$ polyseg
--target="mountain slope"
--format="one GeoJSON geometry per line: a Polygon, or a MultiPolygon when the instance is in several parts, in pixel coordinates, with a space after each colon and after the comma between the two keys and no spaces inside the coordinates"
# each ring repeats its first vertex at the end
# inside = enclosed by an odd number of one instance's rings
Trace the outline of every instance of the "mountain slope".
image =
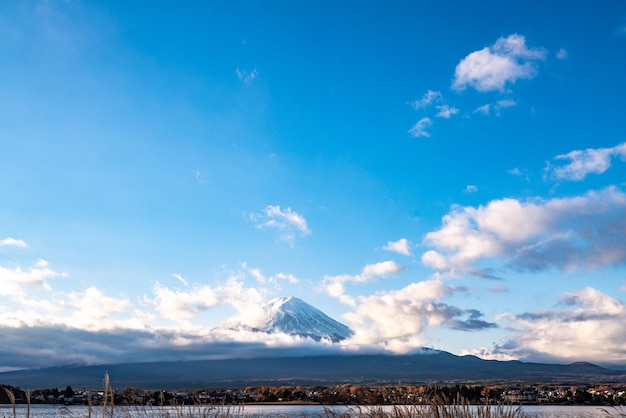
{"type": "Polygon", "coordinates": [[[211,386],[229,386],[307,384],[386,384],[399,382],[422,384],[492,384],[496,383],[573,384],[622,383],[626,378],[626,371],[618,371],[581,363],[563,365],[484,360],[471,356],[457,356],[443,351],[429,350],[421,354],[397,356],[381,355],[348,355],[212,360],[126,364],[95,366],[74,366],[17,371],[0,373],[0,383],[35,388],[72,386],[94,388],[101,387],[104,373],[108,372],[115,387],[139,387],[149,389],[170,389],[197,388],[211,386]]]}
{"type": "Polygon", "coordinates": [[[272,333],[283,333],[312,339],[316,341],[327,340],[338,342],[351,336],[352,332],[347,326],[331,318],[316,308],[296,297],[284,297],[274,299],[264,306],[265,314],[265,323],[259,327],[250,327],[243,324],[229,324],[225,326],[231,330],[244,329],[257,332],[272,333]]]}

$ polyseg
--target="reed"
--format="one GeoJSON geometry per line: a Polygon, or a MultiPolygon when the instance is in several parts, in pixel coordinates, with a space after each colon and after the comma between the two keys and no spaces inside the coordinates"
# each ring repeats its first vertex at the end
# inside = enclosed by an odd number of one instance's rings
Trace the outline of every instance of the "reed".
{"type": "Polygon", "coordinates": [[[626,418],[626,411],[620,406],[613,406],[610,411],[605,408],[599,408],[599,410],[603,412],[609,417],[626,418]]]}
{"type": "Polygon", "coordinates": [[[25,395],[26,397],[27,405],[26,418],[30,418],[31,397],[31,395],[30,390],[31,389],[27,390],[25,395]]]}
{"type": "Polygon", "coordinates": [[[15,396],[12,390],[10,390],[7,388],[5,388],[5,391],[12,405],[13,417],[16,418],[16,405],[15,396]]]}
{"type": "Polygon", "coordinates": [[[339,414],[332,410],[327,408],[325,410],[325,414],[327,418],[432,418],[524,418],[523,410],[518,406],[497,404],[479,405],[471,405],[465,400],[459,398],[452,402],[448,402],[442,399],[437,399],[428,404],[418,405],[392,406],[391,409],[380,406],[370,407],[356,407],[339,414]]]}

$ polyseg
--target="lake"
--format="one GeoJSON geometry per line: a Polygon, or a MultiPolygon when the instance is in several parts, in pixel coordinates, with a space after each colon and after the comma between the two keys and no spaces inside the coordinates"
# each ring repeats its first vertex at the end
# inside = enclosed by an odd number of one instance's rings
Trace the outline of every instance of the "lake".
{"type": "MultiPolygon", "coordinates": [[[[247,405],[242,409],[235,407],[229,408],[221,407],[206,414],[200,413],[206,410],[195,407],[183,407],[183,417],[191,418],[191,412],[195,412],[192,416],[205,418],[234,417],[266,418],[273,417],[293,418],[314,417],[326,418],[336,417],[347,412],[351,412],[350,416],[358,417],[359,410],[342,406],[298,405],[247,405]]],[[[626,408],[616,410],[605,407],[612,415],[608,415],[597,406],[522,406],[524,416],[528,418],[567,418],[626,417],[626,408]]],[[[115,407],[114,418],[178,418],[182,415],[176,413],[182,411],[169,407],[136,407],[115,407]]],[[[88,416],[88,407],[84,406],[32,405],[30,414],[32,418],[54,418],[58,417],[69,418],[83,418],[88,416]]],[[[13,411],[11,405],[0,405],[0,418],[13,418],[13,411]]],[[[25,405],[18,405],[16,409],[16,417],[23,418],[27,417],[25,405]]],[[[102,409],[93,407],[91,416],[95,418],[102,417],[102,409]]],[[[361,407],[361,411],[366,415],[367,407],[361,407]]],[[[392,411],[394,407],[382,407],[388,411],[392,411]]]]}

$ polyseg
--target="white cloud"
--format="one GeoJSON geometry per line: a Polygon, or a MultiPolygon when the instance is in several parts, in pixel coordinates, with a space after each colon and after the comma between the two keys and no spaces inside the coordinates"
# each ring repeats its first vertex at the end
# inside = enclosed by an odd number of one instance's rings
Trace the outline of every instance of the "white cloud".
{"type": "Polygon", "coordinates": [[[417,122],[409,131],[410,134],[415,137],[430,137],[430,133],[427,132],[426,129],[430,128],[433,124],[432,120],[428,117],[424,117],[417,122]]]}
{"type": "Polygon", "coordinates": [[[403,269],[403,267],[393,261],[386,261],[368,265],[363,268],[360,274],[356,275],[347,275],[325,276],[322,283],[322,287],[331,297],[341,297],[345,291],[344,283],[365,283],[376,279],[382,277],[397,273],[403,269]]]}
{"type": "Polygon", "coordinates": [[[481,347],[476,349],[462,349],[460,353],[461,357],[462,356],[470,355],[479,357],[483,359],[489,360],[506,361],[510,361],[519,360],[519,356],[517,355],[497,351],[493,349],[484,347],[481,347]]]}
{"type": "Polygon", "coordinates": [[[353,346],[381,346],[386,349],[390,340],[394,342],[390,351],[399,352],[407,352],[412,349],[424,346],[426,342],[422,334],[428,325],[442,325],[450,316],[446,305],[440,306],[435,303],[442,297],[451,293],[451,289],[436,280],[431,280],[412,284],[398,291],[390,291],[375,295],[358,298],[358,304],[355,310],[343,316],[354,332],[354,336],[343,344],[353,346]]]}
{"type": "Polygon", "coordinates": [[[143,327],[140,321],[136,321],[128,313],[132,305],[130,301],[126,298],[118,298],[107,296],[98,289],[92,286],[84,291],[78,292],[72,292],[68,294],[68,306],[74,308],[71,319],[67,325],[79,329],[95,331],[105,329],[114,329],[124,324],[123,328],[139,328],[143,327]]]}
{"type": "Polygon", "coordinates": [[[601,174],[610,168],[613,157],[619,157],[622,161],[626,160],[626,142],[611,148],[590,148],[583,150],[575,150],[565,154],[558,155],[554,158],[556,164],[547,163],[545,172],[557,179],[562,180],[579,181],[584,179],[590,173],[597,174],[601,174]],[[566,165],[555,165],[561,161],[566,161],[566,165]]]}
{"type": "Polygon", "coordinates": [[[488,116],[493,113],[495,116],[500,117],[501,115],[501,110],[507,108],[514,107],[518,104],[516,101],[509,99],[504,99],[498,101],[494,103],[490,103],[480,106],[475,109],[473,113],[477,113],[486,116],[488,116]]]}
{"type": "Polygon", "coordinates": [[[517,34],[513,34],[505,38],[500,38],[490,47],[486,47],[481,50],[473,52],[460,61],[455,70],[454,82],[452,87],[457,90],[463,90],[468,86],[482,92],[497,90],[503,91],[508,84],[513,84],[519,79],[529,79],[534,77],[537,71],[534,61],[543,60],[547,52],[542,48],[529,49],[526,45],[525,37],[517,34]]]}
{"type": "Polygon", "coordinates": [[[390,241],[382,248],[385,250],[408,256],[411,254],[409,246],[409,242],[406,238],[402,238],[399,240],[394,242],[390,241]]]}
{"type": "MultiPolygon", "coordinates": [[[[4,366],[16,368],[58,365],[78,362],[92,364],[125,361],[141,361],[165,359],[196,359],[214,355],[220,358],[243,356],[252,357],[267,354],[270,348],[273,354],[282,353],[323,352],[334,348],[327,344],[312,344],[310,340],[282,335],[271,335],[246,332],[213,332],[212,327],[201,314],[216,307],[233,308],[235,314],[228,320],[252,326],[258,325],[265,319],[263,306],[267,302],[268,290],[243,284],[246,279],[264,277],[259,269],[246,269],[217,286],[201,285],[187,286],[183,277],[176,272],[173,276],[187,287],[182,290],[155,283],[151,294],[134,301],[123,295],[110,295],[94,286],[67,292],[53,289],[49,279],[66,275],[53,271],[45,259],[39,259],[28,269],[0,266],[0,333],[3,337],[1,360],[4,366]],[[69,347],[68,350],[56,350],[60,346],[69,347]],[[163,319],[176,321],[169,324],[163,319]]],[[[297,282],[297,278],[290,274],[280,273],[265,278],[268,283],[280,281],[297,282]]],[[[385,264],[364,269],[367,274],[385,274],[385,264]]]]}
{"type": "Polygon", "coordinates": [[[507,173],[514,176],[518,177],[522,177],[528,182],[530,182],[530,177],[526,169],[521,169],[518,167],[517,167],[507,170],[507,173]]]}
{"type": "Polygon", "coordinates": [[[280,281],[286,281],[293,284],[295,283],[299,283],[299,279],[291,274],[282,273],[278,273],[272,276],[266,277],[259,268],[249,268],[246,263],[242,263],[242,269],[255,279],[258,283],[265,284],[272,284],[276,285],[280,281]]]}
{"type": "Polygon", "coordinates": [[[2,240],[0,240],[0,246],[10,246],[23,247],[21,248],[27,247],[27,244],[22,240],[18,240],[11,237],[2,240]]]}
{"type": "Polygon", "coordinates": [[[513,107],[517,106],[517,102],[514,100],[508,99],[504,99],[496,102],[496,108],[499,112],[500,109],[506,108],[513,107]]]}
{"type": "Polygon", "coordinates": [[[467,185],[465,189],[465,192],[468,193],[474,193],[478,191],[478,187],[474,185],[467,185]]]}
{"type": "Polygon", "coordinates": [[[448,270],[449,266],[448,262],[445,256],[433,250],[430,250],[425,252],[422,256],[422,263],[427,266],[431,267],[437,270],[448,270]]]}
{"type": "Polygon", "coordinates": [[[258,327],[264,324],[266,312],[263,307],[267,301],[264,292],[252,287],[246,287],[243,282],[234,277],[229,279],[225,285],[220,290],[221,299],[233,307],[237,310],[237,314],[229,319],[228,322],[233,323],[240,323],[252,327],[258,327]]]}
{"type": "Polygon", "coordinates": [[[565,294],[559,305],[566,309],[533,312],[516,315],[509,314],[502,317],[515,323],[520,333],[506,343],[484,351],[484,355],[489,355],[520,358],[532,361],[558,361],[562,362],[589,361],[606,364],[615,363],[623,364],[626,359],[626,334],[623,329],[623,325],[626,321],[626,303],[593,288],[588,287],[578,291],[565,294]]]}
{"type": "Polygon", "coordinates": [[[268,205],[261,213],[254,213],[250,216],[253,221],[257,222],[256,227],[260,229],[270,228],[278,230],[280,239],[286,241],[292,246],[297,236],[305,236],[311,233],[306,220],[302,215],[294,211],[289,206],[284,210],[279,206],[268,205]]]}
{"type": "Polygon", "coordinates": [[[355,334],[341,344],[353,348],[377,348],[396,353],[408,353],[426,345],[425,331],[430,327],[446,326],[458,330],[468,331],[494,327],[494,324],[481,320],[482,314],[474,310],[467,311],[439,302],[445,296],[452,294],[454,289],[435,279],[410,284],[401,290],[380,292],[374,295],[358,297],[354,311],[342,316],[350,325],[355,334]],[[467,321],[461,318],[468,315],[467,321]]]}
{"type": "Polygon", "coordinates": [[[163,317],[177,321],[185,322],[200,312],[215,306],[220,302],[217,292],[211,287],[207,285],[201,286],[197,286],[187,291],[172,289],[163,286],[157,282],[153,288],[154,297],[151,301],[154,307],[163,317]]]}
{"type": "Polygon", "coordinates": [[[188,286],[188,283],[184,277],[178,273],[173,273],[172,276],[182,283],[184,286],[188,286]]]}
{"type": "Polygon", "coordinates": [[[18,267],[12,269],[0,265],[0,295],[21,295],[25,293],[24,286],[34,286],[48,291],[51,290],[48,279],[65,276],[65,274],[57,272],[49,268],[45,260],[39,259],[36,264],[25,271],[18,267]]]}
{"type": "Polygon", "coordinates": [[[524,202],[514,199],[495,200],[479,208],[455,206],[450,213],[444,216],[442,228],[427,234],[424,243],[435,248],[422,255],[422,263],[438,270],[450,269],[454,272],[471,273],[473,264],[482,259],[490,258],[494,261],[502,261],[507,265],[516,269],[533,271],[551,268],[572,269],[579,267],[590,268],[622,264],[626,261],[626,219],[623,215],[626,210],[626,194],[614,186],[598,191],[591,191],[582,196],[547,200],[536,199],[524,202]]]}
{"type": "Polygon", "coordinates": [[[449,105],[443,105],[439,106],[436,107],[439,111],[436,116],[442,118],[449,119],[451,116],[459,113],[459,109],[458,109],[454,107],[450,107],[449,105]]]}
{"type": "Polygon", "coordinates": [[[255,69],[251,70],[253,71],[248,71],[243,69],[237,68],[236,71],[237,76],[239,80],[245,83],[248,83],[254,80],[258,77],[258,71],[255,69]]]}
{"type": "Polygon", "coordinates": [[[484,104],[475,109],[473,113],[478,113],[487,116],[490,114],[492,104],[484,104]]]}
{"type": "Polygon", "coordinates": [[[430,106],[431,104],[441,102],[443,99],[442,93],[438,91],[428,90],[421,99],[411,102],[411,104],[415,110],[418,110],[430,106]]]}
{"type": "Polygon", "coordinates": [[[561,48],[560,48],[558,52],[556,54],[556,58],[560,60],[563,60],[568,58],[568,53],[565,49],[561,48]]]}
{"type": "Polygon", "coordinates": [[[363,268],[361,276],[368,280],[372,277],[380,277],[396,273],[402,270],[402,266],[398,264],[393,261],[386,261],[368,265],[363,268]]]}
{"type": "Polygon", "coordinates": [[[300,280],[292,274],[281,273],[277,273],[274,277],[279,280],[284,280],[289,282],[290,283],[295,284],[300,282],[300,280]]]}
{"type": "Polygon", "coordinates": [[[249,268],[247,267],[247,263],[243,263],[242,267],[248,271],[248,272],[257,282],[262,283],[267,283],[268,279],[264,276],[260,269],[256,268],[249,268]]]}

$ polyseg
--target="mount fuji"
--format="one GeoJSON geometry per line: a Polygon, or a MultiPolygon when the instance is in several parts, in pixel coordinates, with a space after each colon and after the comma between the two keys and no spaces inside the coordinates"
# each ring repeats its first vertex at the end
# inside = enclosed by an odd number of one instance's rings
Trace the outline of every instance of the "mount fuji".
{"type": "MultiPolygon", "coordinates": [[[[62,387],[66,385],[89,387],[101,387],[103,374],[109,373],[119,385],[152,389],[221,386],[241,387],[255,385],[343,384],[348,383],[385,385],[400,381],[421,384],[476,384],[495,384],[504,383],[518,385],[522,382],[533,383],[562,384],[623,383],[626,379],[626,371],[607,369],[587,363],[575,363],[567,365],[484,360],[474,356],[459,356],[443,351],[424,348],[413,354],[397,355],[349,353],[342,350],[320,354],[269,349],[258,350],[259,344],[247,345],[257,351],[255,356],[237,356],[246,350],[221,358],[193,360],[159,361],[77,366],[65,366],[0,372],[0,382],[25,387],[62,387]]],[[[256,327],[234,323],[222,325],[219,330],[245,331],[272,334],[282,333],[318,341],[338,342],[351,336],[352,332],[348,327],[334,320],[316,308],[295,297],[283,297],[271,301],[263,307],[264,321],[256,327]]],[[[218,351],[226,347],[230,351],[238,345],[215,343],[218,351]]],[[[246,348],[245,342],[238,348],[246,348]]]]}
{"type": "Polygon", "coordinates": [[[296,297],[282,297],[271,300],[264,308],[265,314],[264,324],[259,327],[252,327],[242,324],[225,324],[224,327],[230,330],[238,330],[243,329],[255,332],[262,332],[270,334],[277,333],[284,333],[289,335],[312,339],[316,341],[327,340],[338,342],[350,337],[353,333],[347,326],[331,318],[316,308],[296,297]]]}

